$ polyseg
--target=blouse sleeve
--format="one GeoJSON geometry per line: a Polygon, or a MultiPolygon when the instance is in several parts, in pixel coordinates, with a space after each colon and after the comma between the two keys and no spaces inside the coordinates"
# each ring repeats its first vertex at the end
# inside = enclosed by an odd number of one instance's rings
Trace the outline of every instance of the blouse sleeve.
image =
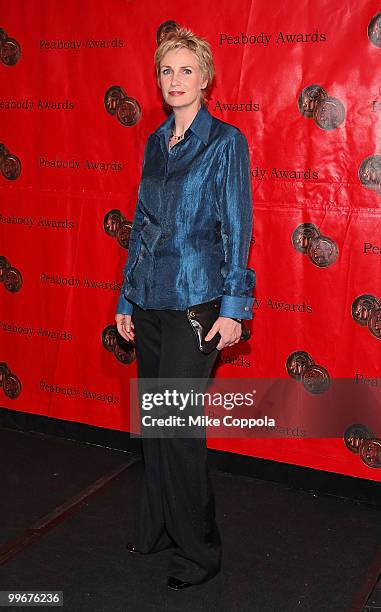
{"type": "Polygon", "coordinates": [[[221,230],[225,260],[221,271],[225,278],[219,316],[234,317],[251,320],[253,303],[252,291],[256,283],[255,271],[251,268],[247,267],[247,263],[253,224],[252,197],[250,179],[250,159],[247,141],[242,132],[238,131],[226,142],[216,178],[217,194],[221,223],[221,230]]]}
{"type": "MultiPolygon", "coordinates": [[[[128,246],[128,255],[126,263],[124,267],[124,274],[129,262],[135,260],[135,252],[143,219],[143,214],[140,209],[140,203],[139,200],[137,202],[133,221],[128,246]]],[[[131,315],[133,311],[133,305],[124,295],[124,290],[126,282],[125,273],[116,310],[116,314],[126,314],[131,315]]]]}
{"type": "MultiPolygon", "coordinates": [[[[144,217],[140,207],[139,192],[138,193],[138,198],[131,230],[128,247],[128,254],[124,269],[124,277],[116,309],[116,314],[126,314],[131,315],[133,311],[133,303],[124,297],[124,290],[126,283],[125,273],[128,268],[129,261],[134,261],[136,253],[136,250],[139,240],[138,240],[144,217]]],[[[142,170],[143,171],[149,145],[150,138],[149,136],[146,143],[143,157],[142,170]]]]}

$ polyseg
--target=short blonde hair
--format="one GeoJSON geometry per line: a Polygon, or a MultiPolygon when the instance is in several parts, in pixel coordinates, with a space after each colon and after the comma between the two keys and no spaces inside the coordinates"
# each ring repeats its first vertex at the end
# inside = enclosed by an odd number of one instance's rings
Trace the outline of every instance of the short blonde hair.
{"type": "Polygon", "coordinates": [[[166,34],[161,42],[156,49],[154,57],[157,77],[159,79],[160,71],[160,63],[165,54],[171,50],[185,47],[196,55],[202,76],[207,79],[207,86],[201,92],[201,102],[205,104],[205,95],[212,83],[214,77],[215,71],[213,58],[210,46],[207,40],[196,35],[188,28],[177,25],[174,29],[172,29],[166,34]]]}

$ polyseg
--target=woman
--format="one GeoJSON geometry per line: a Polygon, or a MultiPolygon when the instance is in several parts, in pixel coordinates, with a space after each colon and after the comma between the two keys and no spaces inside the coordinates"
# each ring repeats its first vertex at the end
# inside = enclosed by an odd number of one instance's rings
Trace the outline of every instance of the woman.
{"type": "MultiPolygon", "coordinates": [[[[126,340],[135,341],[138,378],[209,378],[220,349],[237,344],[241,335],[241,319],[252,319],[254,270],[246,267],[252,227],[252,213],[248,148],[246,139],[239,129],[212,116],[206,108],[204,95],[214,76],[214,66],[209,43],[185,28],[178,27],[162,40],[155,53],[157,80],[165,102],[172,108],[172,113],[147,139],[137,203],[129,244],[129,251],[116,317],[118,331],[126,340]],[[186,307],[207,302],[218,297],[222,298],[218,316],[205,339],[210,340],[218,331],[221,337],[215,349],[209,354],[202,353],[186,315],[186,307]]],[[[181,589],[209,580],[220,571],[222,550],[220,537],[215,518],[214,498],[208,470],[205,438],[143,438],[142,443],[145,471],[139,518],[139,529],[136,542],[127,546],[131,552],[150,553],[172,547],[168,576],[168,588],[181,589]]]]}

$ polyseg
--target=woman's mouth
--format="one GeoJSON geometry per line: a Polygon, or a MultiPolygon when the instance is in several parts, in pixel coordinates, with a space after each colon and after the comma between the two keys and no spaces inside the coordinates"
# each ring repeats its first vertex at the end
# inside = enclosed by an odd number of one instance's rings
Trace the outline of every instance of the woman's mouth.
{"type": "Polygon", "coordinates": [[[184,92],[182,91],[168,91],[169,95],[174,96],[178,96],[184,94],[184,92]]]}

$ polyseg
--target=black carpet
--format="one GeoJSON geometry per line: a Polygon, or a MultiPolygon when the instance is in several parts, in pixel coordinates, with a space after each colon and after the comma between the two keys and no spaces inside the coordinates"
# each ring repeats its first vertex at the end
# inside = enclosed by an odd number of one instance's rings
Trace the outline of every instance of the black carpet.
{"type": "MultiPolygon", "coordinates": [[[[381,514],[379,510],[354,501],[298,491],[279,484],[212,471],[219,525],[223,541],[223,565],[221,573],[208,583],[179,592],[170,591],[166,586],[168,551],[146,556],[133,555],[125,550],[125,542],[133,537],[137,513],[137,492],[142,470],[141,461],[127,453],[37,434],[0,430],[1,462],[0,555],[0,590],[63,590],[65,611],[82,612],[157,611],[259,611],[338,611],[361,610],[368,598],[367,610],[374,610],[369,593],[380,570],[381,514]],[[67,504],[55,514],[51,512],[63,504],[67,504]]],[[[377,588],[371,596],[377,606],[377,588]]]]}

